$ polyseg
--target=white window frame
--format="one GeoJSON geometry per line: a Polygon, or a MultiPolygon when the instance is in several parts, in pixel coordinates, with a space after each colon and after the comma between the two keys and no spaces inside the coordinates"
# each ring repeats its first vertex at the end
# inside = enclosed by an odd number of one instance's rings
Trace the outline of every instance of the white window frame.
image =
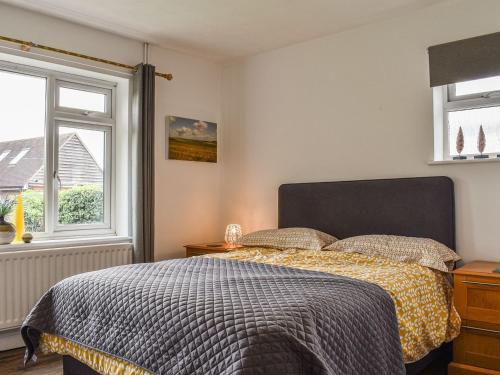
{"type": "Polygon", "coordinates": [[[116,162],[115,158],[116,114],[116,82],[107,81],[40,68],[2,61],[0,61],[0,70],[18,74],[35,76],[46,79],[46,98],[44,179],[45,185],[44,194],[45,232],[35,233],[35,239],[40,240],[85,236],[90,237],[116,234],[115,227],[115,170],[116,162]],[[82,224],[62,225],[58,223],[58,190],[57,186],[58,146],[58,127],[67,124],[69,127],[105,131],[105,163],[103,167],[104,179],[104,222],[95,224],[82,224]],[[59,87],[67,87],[82,90],[101,93],[106,95],[106,112],[102,113],[58,106],[58,97],[59,87]]]}
{"type": "Polygon", "coordinates": [[[107,87],[103,87],[96,85],[78,83],[77,81],[67,81],[60,79],[56,79],[55,100],[55,110],[59,113],[82,115],[92,119],[99,118],[109,119],[113,118],[113,90],[107,87]],[[66,88],[75,90],[84,91],[105,95],[105,111],[103,112],[80,109],[61,106],[59,103],[60,88],[66,88]]]}
{"type": "Polygon", "coordinates": [[[81,230],[111,229],[111,190],[112,152],[112,127],[105,125],[88,124],[63,120],[55,120],[54,155],[54,176],[55,176],[53,213],[54,221],[54,232],[61,232],[70,230],[74,231],[81,230]],[[105,138],[105,162],[103,166],[103,174],[104,178],[103,182],[104,216],[103,223],[87,224],[59,224],[59,217],[58,210],[59,204],[58,200],[59,194],[59,180],[58,176],[59,154],[59,127],[68,127],[76,129],[80,129],[100,131],[104,132],[105,138]]]}
{"type": "Polygon", "coordinates": [[[434,87],[433,95],[434,103],[434,132],[435,136],[434,149],[434,161],[444,161],[453,159],[450,153],[449,144],[449,112],[494,107],[500,106],[500,90],[489,91],[465,95],[456,95],[456,84],[451,84],[447,85],[434,87]]]}

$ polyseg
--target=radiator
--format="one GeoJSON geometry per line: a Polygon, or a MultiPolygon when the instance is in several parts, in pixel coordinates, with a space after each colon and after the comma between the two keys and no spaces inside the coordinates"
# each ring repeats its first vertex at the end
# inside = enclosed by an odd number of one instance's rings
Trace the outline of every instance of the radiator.
{"type": "Polygon", "coordinates": [[[132,245],[128,243],[114,244],[59,248],[42,250],[16,251],[0,253],[0,332],[19,327],[30,310],[42,295],[53,285],[64,278],[80,273],[131,263],[132,257],[132,245]]]}

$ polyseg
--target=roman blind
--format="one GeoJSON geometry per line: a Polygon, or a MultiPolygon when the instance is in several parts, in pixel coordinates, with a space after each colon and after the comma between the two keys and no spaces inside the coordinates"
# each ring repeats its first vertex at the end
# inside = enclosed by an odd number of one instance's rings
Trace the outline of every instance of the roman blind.
{"type": "Polygon", "coordinates": [[[433,87],[454,83],[500,75],[500,32],[491,34],[470,38],[429,47],[430,86],[433,87]]]}

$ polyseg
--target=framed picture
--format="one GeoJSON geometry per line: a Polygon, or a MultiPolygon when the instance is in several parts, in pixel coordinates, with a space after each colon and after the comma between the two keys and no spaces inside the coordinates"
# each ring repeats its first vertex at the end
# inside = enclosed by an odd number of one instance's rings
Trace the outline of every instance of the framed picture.
{"type": "Polygon", "coordinates": [[[167,116],[166,123],[168,138],[168,159],[175,160],[197,161],[204,162],[217,163],[217,123],[175,116],[167,116]]]}

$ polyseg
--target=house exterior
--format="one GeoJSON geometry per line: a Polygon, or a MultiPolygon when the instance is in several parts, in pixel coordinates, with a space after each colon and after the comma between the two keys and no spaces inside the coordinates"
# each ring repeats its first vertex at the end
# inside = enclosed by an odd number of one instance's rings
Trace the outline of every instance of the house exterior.
{"type": "MultiPolygon", "coordinates": [[[[13,193],[29,189],[38,190],[43,190],[44,184],[44,159],[45,145],[43,137],[39,137],[12,141],[0,142],[0,194],[13,193]]],[[[92,184],[103,184],[103,171],[79,137],[77,133],[60,134],[59,141],[59,169],[58,173],[62,189],[74,186],[92,184]]]]}

